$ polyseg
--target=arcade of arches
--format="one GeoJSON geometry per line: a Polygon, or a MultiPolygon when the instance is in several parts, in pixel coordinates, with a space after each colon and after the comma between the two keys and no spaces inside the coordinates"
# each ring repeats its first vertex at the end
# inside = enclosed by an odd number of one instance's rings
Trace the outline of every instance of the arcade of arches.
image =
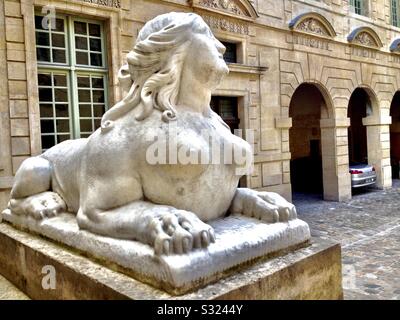
{"type": "Polygon", "coordinates": [[[292,192],[317,194],[326,200],[343,200],[351,198],[351,178],[349,172],[349,164],[354,162],[371,164],[376,168],[378,177],[377,188],[390,187],[392,174],[389,163],[391,162],[394,178],[399,178],[400,150],[400,91],[393,98],[390,114],[394,122],[390,125],[390,118],[382,116],[375,98],[369,89],[361,87],[354,89],[348,101],[347,112],[347,118],[340,120],[334,119],[328,95],[319,85],[311,83],[303,83],[295,91],[291,99],[289,110],[289,116],[292,121],[292,126],[289,131],[289,140],[291,157],[290,166],[290,172],[292,192]],[[391,142],[390,161],[387,157],[389,146],[389,138],[391,142]],[[390,126],[390,137],[387,135],[390,126]]]}

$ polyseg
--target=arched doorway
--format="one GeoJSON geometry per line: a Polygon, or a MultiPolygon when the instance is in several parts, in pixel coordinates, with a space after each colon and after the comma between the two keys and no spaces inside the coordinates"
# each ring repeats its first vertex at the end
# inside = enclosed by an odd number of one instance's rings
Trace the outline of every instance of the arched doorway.
{"type": "Polygon", "coordinates": [[[376,99],[369,89],[361,88],[356,88],[351,96],[348,108],[348,117],[350,120],[350,126],[348,130],[349,169],[351,175],[352,189],[353,193],[356,192],[365,191],[365,187],[378,186],[381,176],[379,173],[381,169],[382,158],[381,127],[376,117],[379,113],[374,111],[374,106],[377,107],[376,99]]]}
{"type": "Polygon", "coordinates": [[[393,98],[390,111],[390,115],[392,119],[392,123],[390,126],[390,141],[391,153],[392,177],[394,179],[400,179],[400,91],[398,91],[393,98]]]}
{"type": "Polygon", "coordinates": [[[350,118],[350,126],[348,132],[349,160],[350,164],[355,163],[368,163],[367,131],[367,127],[363,123],[363,119],[372,114],[372,110],[371,101],[367,92],[362,88],[357,88],[352,94],[349,102],[348,113],[348,118],[350,118]]]}
{"type": "Polygon", "coordinates": [[[289,111],[289,115],[292,119],[292,127],[289,132],[289,136],[291,157],[291,178],[292,190],[294,194],[303,193],[317,195],[322,198],[324,193],[324,189],[323,166],[323,139],[321,139],[321,119],[328,119],[328,108],[324,97],[319,89],[316,85],[308,83],[304,83],[297,88],[291,100],[289,111]]]}

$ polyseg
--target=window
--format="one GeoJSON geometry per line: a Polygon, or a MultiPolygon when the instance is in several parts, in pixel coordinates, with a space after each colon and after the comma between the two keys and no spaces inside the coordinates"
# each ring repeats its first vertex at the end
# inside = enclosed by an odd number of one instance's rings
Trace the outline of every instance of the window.
{"type": "Polygon", "coordinates": [[[213,111],[220,115],[224,122],[228,124],[231,129],[232,133],[234,133],[234,130],[239,128],[240,121],[238,115],[238,98],[234,97],[213,96],[210,104],[213,111]]]}
{"type": "Polygon", "coordinates": [[[391,6],[392,24],[393,26],[400,27],[399,14],[399,0],[391,0],[391,6]]]}
{"type": "Polygon", "coordinates": [[[56,144],[66,140],[87,137],[100,126],[101,118],[107,108],[107,74],[103,25],[97,21],[88,21],[71,17],[57,17],[47,29],[42,25],[43,17],[36,14],[35,19],[36,41],[36,50],[38,65],[38,85],[42,146],[43,152],[56,144]]]}
{"type": "Polygon", "coordinates": [[[237,45],[236,43],[226,42],[220,42],[226,47],[226,51],[224,55],[224,60],[228,63],[237,63],[237,45]]]}
{"type": "Polygon", "coordinates": [[[368,14],[368,0],[350,0],[350,7],[351,11],[357,14],[367,16],[368,14]]]}

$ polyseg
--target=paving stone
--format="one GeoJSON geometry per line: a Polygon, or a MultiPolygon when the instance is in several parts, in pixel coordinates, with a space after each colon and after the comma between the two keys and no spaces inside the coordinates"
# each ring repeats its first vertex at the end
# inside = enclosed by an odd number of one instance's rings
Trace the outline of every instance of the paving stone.
{"type": "Polygon", "coordinates": [[[313,235],[325,239],[335,240],[342,244],[342,258],[344,273],[344,279],[345,299],[359,300],[386,299],[395,300],[400,298],[400,181],[394,180],[393,188],[383,191],[370,188],[355,193],[352,200],[341,203],[326,202],[315,196],[296,194],[293,199],[297,207],[300,218],[308,222],[313,235]]]}

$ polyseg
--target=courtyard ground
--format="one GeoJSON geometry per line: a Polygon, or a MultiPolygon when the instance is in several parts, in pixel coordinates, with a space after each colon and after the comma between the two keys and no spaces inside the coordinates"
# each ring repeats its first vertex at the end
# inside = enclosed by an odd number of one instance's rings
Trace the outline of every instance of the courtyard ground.
{"type": "Polygon", "coordinates": [[[296,205],[300,218],[308,222],[313,236],[336,241],[342,244],[343,282],[345,294],[345,299],[400,299],[400,184],[399,180],[394,180],[393,188],[386,190],[375,190],[371,189],[360,191],[353,195],[353,199],[343,203],[327,202],[308,195],[295,194],[293,201],[296,205]]]}

